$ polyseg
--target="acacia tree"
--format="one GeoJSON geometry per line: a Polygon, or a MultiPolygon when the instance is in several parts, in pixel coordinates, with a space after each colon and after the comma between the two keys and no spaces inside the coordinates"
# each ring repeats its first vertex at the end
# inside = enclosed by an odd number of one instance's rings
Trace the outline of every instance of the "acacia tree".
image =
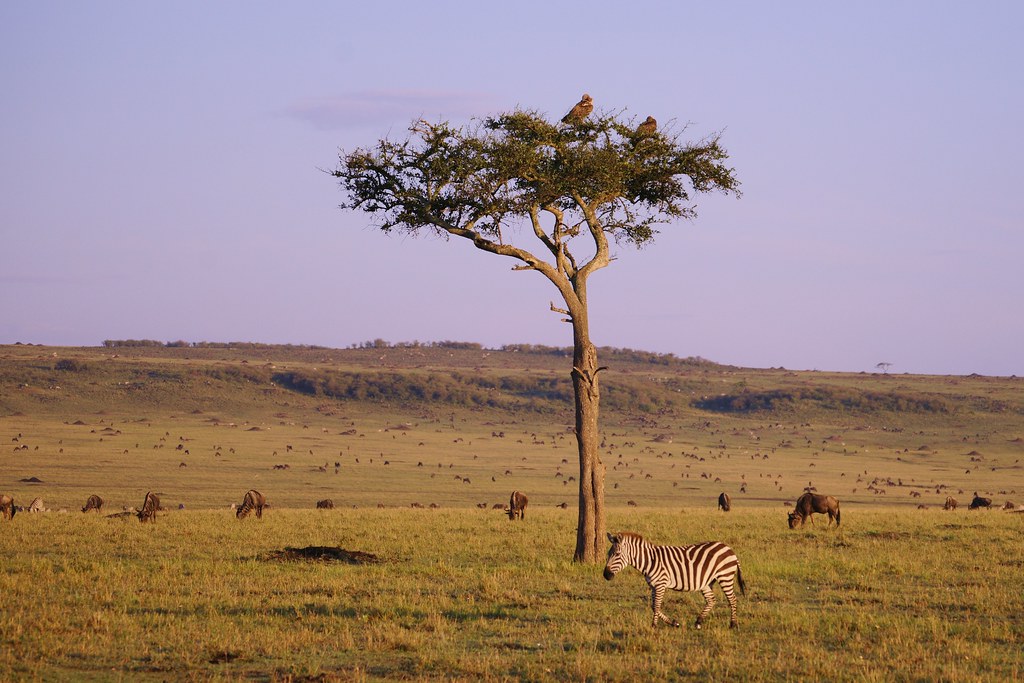
{"type": "Polygon", "coordinates": [[[404,141],[380,140],[374,147],[341,154],[339,166],[333,173],[348,198],[341,207],[372,213],[383,232],[427,233],[470,240],[477,249],[515,260],[514,270],[537,271],[555,286],[564,305],[550,307],[572,325],[574,354],[572,367],[579,462],[579,515],[574,560],[593,563],[602,557],[605,542],[604,467],[599,454],[598,421],[600,396],[598,354],[589,332],[587,283],[592,273],[611,264],[610,241],[641,247],[655,239],[658,224],[696,217],[690,194],[716,191],[738,194],[738,183],[717,135],[692,143],[681,142],[681,132],[658,132],[620,115],[602,114],[555,125],[536,112],[516,109],[458,129],[446,122],[414,121],[404,141]]]}

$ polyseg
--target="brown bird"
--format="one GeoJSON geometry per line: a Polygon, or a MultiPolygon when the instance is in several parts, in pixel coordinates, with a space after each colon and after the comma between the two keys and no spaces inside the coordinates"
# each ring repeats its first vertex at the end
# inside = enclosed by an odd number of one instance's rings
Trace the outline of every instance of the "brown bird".
{"type": "Polygon", "coordinates": [[[657,129],[657,123],[653,116],[648,116],[638,127],[636,131],[637,134],[644,136],[650,135],[655,133],[657,129]]]}
{"type": "Polygon", "coordinates": [[[592,112],[594,107],[592,97],[588,94],[584,93],[581,99],[561,120],[562,123],[577,123],[582,121],[592,112]]]}

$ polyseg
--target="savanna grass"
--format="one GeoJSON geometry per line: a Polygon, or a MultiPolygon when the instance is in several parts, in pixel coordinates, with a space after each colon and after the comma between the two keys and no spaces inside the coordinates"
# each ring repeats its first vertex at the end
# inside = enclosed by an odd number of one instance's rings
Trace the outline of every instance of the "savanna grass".
{"type": "Polygon", "coordinates": [[[229,511],[168,513],[152,525],[85,515],[20,515],[2,526],[0,551],[4,554],[1,674],[2,679],[265,680],[310,677],[333,679],[635,680],[639,679],[802,680],[828,673],[829,680],[1019,680],[1024,605],[1019,588],[1024,516],[994,512],[933,512],[896,516],[885,510],[859,510],[840,527],[789,531],[778,511],[744,510],[729,513],[687,508],[655,511],[612,510],[611,527],[634,530],[661,544],[721,539],[738,550],[749,592],[739,602],[740,629],[728,630],[728,610],[721,600],[701,632],[691,627],[702,602],[698,594],[670,593],[664,609],[685,627],[650,629],[649,592],[639,573],[629,570],[607,583],[597,567],[568,563],[566,548],[575,533],[572,511],[541,510],[519,523],[477,510],[407,510],[271,511],[262,520],[236,521],[229,511]],[[271,560],[272,550],[321,544],[374,553],[381,561],[374,564],[271,560]]]}
{"type": "Polygon", "coordinates": [[[685,628],[651,630],[648,587],[634,570],[604,582],[599,567],[571,564],[576,524],[576,460],[571,411],[555,401],[510,412],[428,401],[397,404],[298,393],[270,380],[275,372],[297,369],[314,377],[337,372],[464,373],[498,386],[509,376],[517,386],[568,376],[565,357],[455,349],[63,349],[7,346],[0,350],[0,490],[24,505],[38,495],[53,512],[0,521],[0,680],[754,680],[1001,681],[1021,679],[1023,514],[938,510],[948,494],[966,504],[975,489],[1001,503],[1024,503],[1021,379],[956,378],[747,370],[706,364],[657,363],[611,354],[602,380],[609,399],[601,419],[610,531],[633,530],[660,544],[723,540],[738,552],[750,592],[739,600],[740,629],[728,630],[728,609],[720,603],[700,633],[691,628],[703,601],[698,594],[670,594],[663,609],[685,628]],[[843,525],[789,531],[784,514],[807,485],[840,498],[843,525]],[[283,548],[329,546],[372,553],[382,561],[372,564],[275,560],[283,548]],[[767,412],[714,412],[693,404],[703,397],[775,397],[790,396],[767,412]],[[157,491],[167,509],[152,526],[104,516],[141,503],[147,490],[157,491]],[[255,486],[272,503],[263,520],[237,521],[227,506],[255,486]],[[512,523],[497,510],[515,487],[531,496],[525,521],[512,523]],[[108,502],[100,516],[77,511],[94,492],[108,502]],[[721,491],[731,493],[734,512],[714,510],[721,491]],[[337,510],[313,510],[321,498],[333,498],[337,510]]]}

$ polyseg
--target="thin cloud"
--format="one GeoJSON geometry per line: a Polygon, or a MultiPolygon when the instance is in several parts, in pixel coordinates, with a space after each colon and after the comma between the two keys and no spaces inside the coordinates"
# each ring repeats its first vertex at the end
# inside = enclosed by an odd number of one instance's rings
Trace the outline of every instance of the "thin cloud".
{"type": "Polygon", "coordinates": [[[383,124],[389,126],[396,123],[404,124],[415,118],[467,119],[484,114],[492,109],[494,102],[489,94],[468,92],[419,90],[367,90],[348,93],[334,97],[312,98],[295,103],[286,109],[287,115],[310,124],[321,130],[334,130],[383,124]]]}

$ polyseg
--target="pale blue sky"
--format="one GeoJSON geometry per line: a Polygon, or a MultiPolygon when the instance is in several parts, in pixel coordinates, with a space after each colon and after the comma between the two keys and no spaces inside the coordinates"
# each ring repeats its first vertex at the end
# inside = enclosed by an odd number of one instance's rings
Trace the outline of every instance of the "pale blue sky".
{"type": "Polygon", "coordinates": [[[0,254],[0,343],[99,345],[105,338],[347,345],[371,339],[570,345],[570,329],[547,309],[556,292],[539,274],[510,271],[512,263],[457,241],[383,236],[364,216],[337,209],[344,196],[323,169],[335,168],[339,152],[403,133],[415,117],[461,122],[520,106],[560,117],[586,90],[600,108],[688,124],[694,138],[721,130],[744,197],[698,196],[698,220],[665,227],[656,243],[642,251],[618,247],[618,260],[591,280],[592,335],[596,344],[696,356],[744,366],[860,371],[888,361],[892,372],[1024,375],[1024,214],[1021,201],[1024,105],[1024,5],[1018,2],[748,2],[584,3],[376,2],[0,2],[0,254]]]}

